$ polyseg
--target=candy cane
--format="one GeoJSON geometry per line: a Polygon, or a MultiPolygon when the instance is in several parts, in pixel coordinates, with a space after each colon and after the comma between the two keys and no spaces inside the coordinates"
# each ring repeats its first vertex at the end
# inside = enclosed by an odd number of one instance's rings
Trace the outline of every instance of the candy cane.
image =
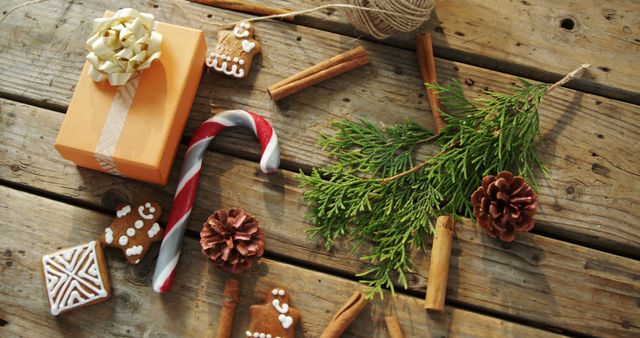
{"type": "Polygon", "coordinates": [[[182,244],[182,240],[192,208],[196,192],[204,153],[213,138],[225,127],[242,126],[253,130],[260,142],[262,153],[260,163],[260,169],[267,174],[277,170],[279,165],[279,148],[276,133],[268,122],[256,114],[242,110],[232,110],[222,112],[204,122],[196,131],[191,140],[185,156],[178,185],[154,272],[152,285],[155,291],[161,293],[169,291],[172,286],[172,282],[179,257],[182,244]]]}

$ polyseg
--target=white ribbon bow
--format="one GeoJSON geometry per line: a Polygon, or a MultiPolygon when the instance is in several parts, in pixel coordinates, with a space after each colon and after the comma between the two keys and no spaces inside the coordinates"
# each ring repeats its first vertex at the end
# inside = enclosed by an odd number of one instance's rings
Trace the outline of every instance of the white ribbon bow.
{"type": "Polygon", "coordinates": [[[90,63],[89,76],[97,82],[107,79],[112,86],[119,86],[126,84],[134,75],[150,66],[152,62],[161,56],[160,47],[163,37],[161,33],[154,31],[154,15],[147,13],[143,13],[131,8],[125,8],[118,11],[111,18],[99,18],[95,19],[93,34],[87,41],[87,48],[89,52],[86,58],[90,63]]]}

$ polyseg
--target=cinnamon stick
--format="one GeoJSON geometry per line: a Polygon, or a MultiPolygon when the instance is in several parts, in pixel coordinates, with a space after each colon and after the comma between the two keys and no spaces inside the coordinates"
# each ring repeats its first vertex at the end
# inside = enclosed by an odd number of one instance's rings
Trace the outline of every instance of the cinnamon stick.
{"type": "Polygon", "coordinates": [[[329,59],[319,63],[275,84],[268,87],[268,91],[274,101],[277,101],[281,99],[313,85],[346,72],[368,63],[368,58],[365,49],[360,46],[346,52],[335,56],[329,59]]]}
{"type": "Polygon", "coordinates": [[[391,338],[404,338],[398,319],[394,316],[386,316],[385,320],[389,334],[391,338]]]}
{"type": "Polygon", "coordinates": [[[360,291],[356,291],[343,306],[334,316],[320,337],[321,338],[339,338],[342,334],[364,308],[368,302],[360,291]]]}
{"type": "Polygon", "coordinates": [[[455,225],[454,219],[449,216],[441,216],[437,218],[431,254],[429,270],[429,279],[427,289],[425,305],[425,309],[437,311],[442,311],[444,307],[446,293],[450,259],[453,236],[455,225]]]}
{"type": "MultiPolygon", "coordinates": [[[[418,63],[424,83],[437,84],[435,60],[433,53],[432,39],[430,33],[418,33],[416,36],[416,48],[418,63]]],[[[440,102],[438,96],[433,89],[425,87],[433,116],[435,125],[436,133],[439,133],[441,129],[445,126],[445,122],[440,115],[439,111],[440,107],[440,102]]]]}
{"type": "Polygon", "coordinates": [[[215,338],[230,338],[235,312],[238,304],[239,292],[239,281],[230,278],[226,280],[223,295],[224,300],[217,327],[215,338]]]}
{"type": "MultiPolygon", "coordinates": [[[[280,9],[256,4],[244,1],[232,0],[188,0],[192,2],[211,6],[226,9],[233,10],[245,13],[263,16],[285,14],[291,13],[291,10],[280,9]]],[[[289,22],[293,21],[293,16],[289,17],[284,17],[278,18],[289,22]]]]}

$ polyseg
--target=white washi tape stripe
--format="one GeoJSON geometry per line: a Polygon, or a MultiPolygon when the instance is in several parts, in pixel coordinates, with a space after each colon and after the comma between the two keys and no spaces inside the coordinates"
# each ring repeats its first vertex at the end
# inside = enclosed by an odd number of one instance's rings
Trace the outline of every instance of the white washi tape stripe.
{"type": "Polygon", "coordinates": [[[125,85],[119,87],[115,95],[111,106],[95,151],[95,157],[102,169],[114,175],[123,176],[117,169],[113,160],[113,156],[123,128],[138,85],[140,80],[138,75],[125,85]]]}

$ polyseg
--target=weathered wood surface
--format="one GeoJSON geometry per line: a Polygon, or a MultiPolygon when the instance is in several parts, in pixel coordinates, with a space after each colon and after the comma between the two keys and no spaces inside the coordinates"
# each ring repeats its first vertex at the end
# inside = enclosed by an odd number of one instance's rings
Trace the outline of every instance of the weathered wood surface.
{"type": "MultiPolygon", "coordinates": [[[[640,333],[640,314],[638,300],[640,293],[640,262],[537,235],[527,234],[519,237],[510,249],[505,249],[497,242],[490,239],[468,221],[458,229],[453,251],[447,299],[546,325],[584,334],[622,336],[632,336],[640,333]]],[[[242,205],[255,214],[264,226],[267,237],[266,248],[271,255],[282,256],[333,271],[351,275],[367,268],[357,257],[360,253],[350,254],[347,246],[340,246],[332,253],[326,253],[318,241],[309,241],[304,231],[308,226],[304,220],[305,208],[292,173],[285,170],[279,176],[266,176],[258,173],[258,164],[209,151],[205,156],[199,191],[188,229],[199,231],[202,222],[213,209],[242,205]]],[[[0,128],[0,177],[13,184],[38,191],[43,190],[85,205],[111,212],[119,202],[140,200],[154,196],[166,210],[170,207],[181,159],[175,164],[170,186],[163,188],[74,167],[50,149],[64,115],[6,100],[0,100],[1,121],[0,128]]],[[[416,273],[408,276],[410,289],[423,293],[428,281],[428,253],[415,256],[416,273]]]]}
{"type": "MultiPolygon", "coordinates": [[[[112,298],[102,303],[54,317],[49,314],[40,268],[41,256],[57,249],[83,243],[97,238],[111,217],[103,214],[0,186],[0,197],[4,202],[1,206],[0,228],[4,234],[0,239],[0,337],[110,336],[127,337],[209,337],[213,335],[221,306],[225,274],[213,268],[199,252],[199,243],[193,238],[186,238],[173,292],[161,296],[154,293],[149,285],[157,247],[137,266],[128,265],[118,250],[106,249],[113,292],[112,298]]],[[[299,337],[318,337],[335,312],[353,290],[360,287],[356,282],[263,258],[252,270],[241,275],[241,296],[234,322],[233,337],[243,337],[249,321],[248,310],[250,305],[263,302],[264,296],[272,287],[285,286],[289,288],[293,304],[302,314],[302,323],[298,331],[299,337]]],[[[391,297],[388,293],[385,301],[377,301],[369,304],[344,335],[351,337],[387,337],[383,317],[392,313],[397,316],[407,337],[474,336],[496,336],[540,337],[555,336],[551,333],[448,306],[443,314],[428,315],[423,312],[421,299],[402,295],[391,297]]]]}
{"type": "MultiPolygon", "coordinates": [[[[640,57],[640,22],[637,15],[640,11],[640,4],[636,1],[617,0],[598,3],[589,1],[580,2],[533,0],[501,0],[493,1],[471,0],[438,0],[432,19],[421,29],[435,32],[433,36],[436,52],[439,56],[487,68],[550,82],[556,80],[575,67],[575,62],[590,62],[595,67],[590,76],[568,86],[639,104],[640,102],[640,83],[636,80],[640,74],[640,68],[632,66],[640,57]]],[[[303,25],[354,37],[366,36],[352,27],[341,13],[333,9],[327,9],[296,18],[296,22],[303,25]]],[[[265,4],[285,8],[306,9],[334,2],[323,0],[264,0],[265,4]]],[[[411,50],[415,50],[414,35],[409,33],[399,35],[383,40],[383,43],[411,50]]]]}
{"type": "MultiPolygon", "coordinates": [[[[248,108],[266,116],[273,124],[281,141],[283,165],[292,170],[325,164],[327,160],[315,143],[319,133],[329,131],[328,120],[344,117],[365,118],[387,124],[411,118],[431,128],[432,122],[413,53],[376,43],[362,42],[370,56],[372,64],[300,92],[275,106],[266,92],[266,86],[359,43],[348,37],[284,23],[257,22],[257,34],[264,47],[264,55],[256,60],[256,70],[245,82],[212,74],[204,75],[186,132],[187,136],[213,112],[233,108],[248,108]]],[[[640,186],[638,182],[640,139],[637,117],[639,106],[560,88],[546,99],[541,110],[542,126],[545,134],[544,161],[548,164],[553,182],[542,179],[540,224],[536,230],[590,246],[637,257],[640,249],[640,238],[636,235],[640,229],[640,186]]],[[[124,3],[117,1],[70,3],[50,1],[16,12],[1,24],[9,29],[0,29],[0,64],[3,68],[0,78],[0,91],[11,97],[62,110],[66,109],[84,59],[84,42],[91,29],[90,18],[100,15],[104,8],[115,8],[124,3]]],[[[505,91],[515,77],[438,58],[438,73],[441,80],[455,78],[462,81],[471,96],[483,88],[505,91]]],[[[257,159],[259,149],[249,132],[224,133],[214,143],[213,148],[245,158],[257,159]]],[[[156,8],[147,8],[161,20],[208,29],[208,45],[215,45],[213,28],[190,18],[170,0],[162,0],[156,8]]],[[[188,14],[213,21],[241,20],[245,15],[194,4],[184,4],[188,14]]]]}

